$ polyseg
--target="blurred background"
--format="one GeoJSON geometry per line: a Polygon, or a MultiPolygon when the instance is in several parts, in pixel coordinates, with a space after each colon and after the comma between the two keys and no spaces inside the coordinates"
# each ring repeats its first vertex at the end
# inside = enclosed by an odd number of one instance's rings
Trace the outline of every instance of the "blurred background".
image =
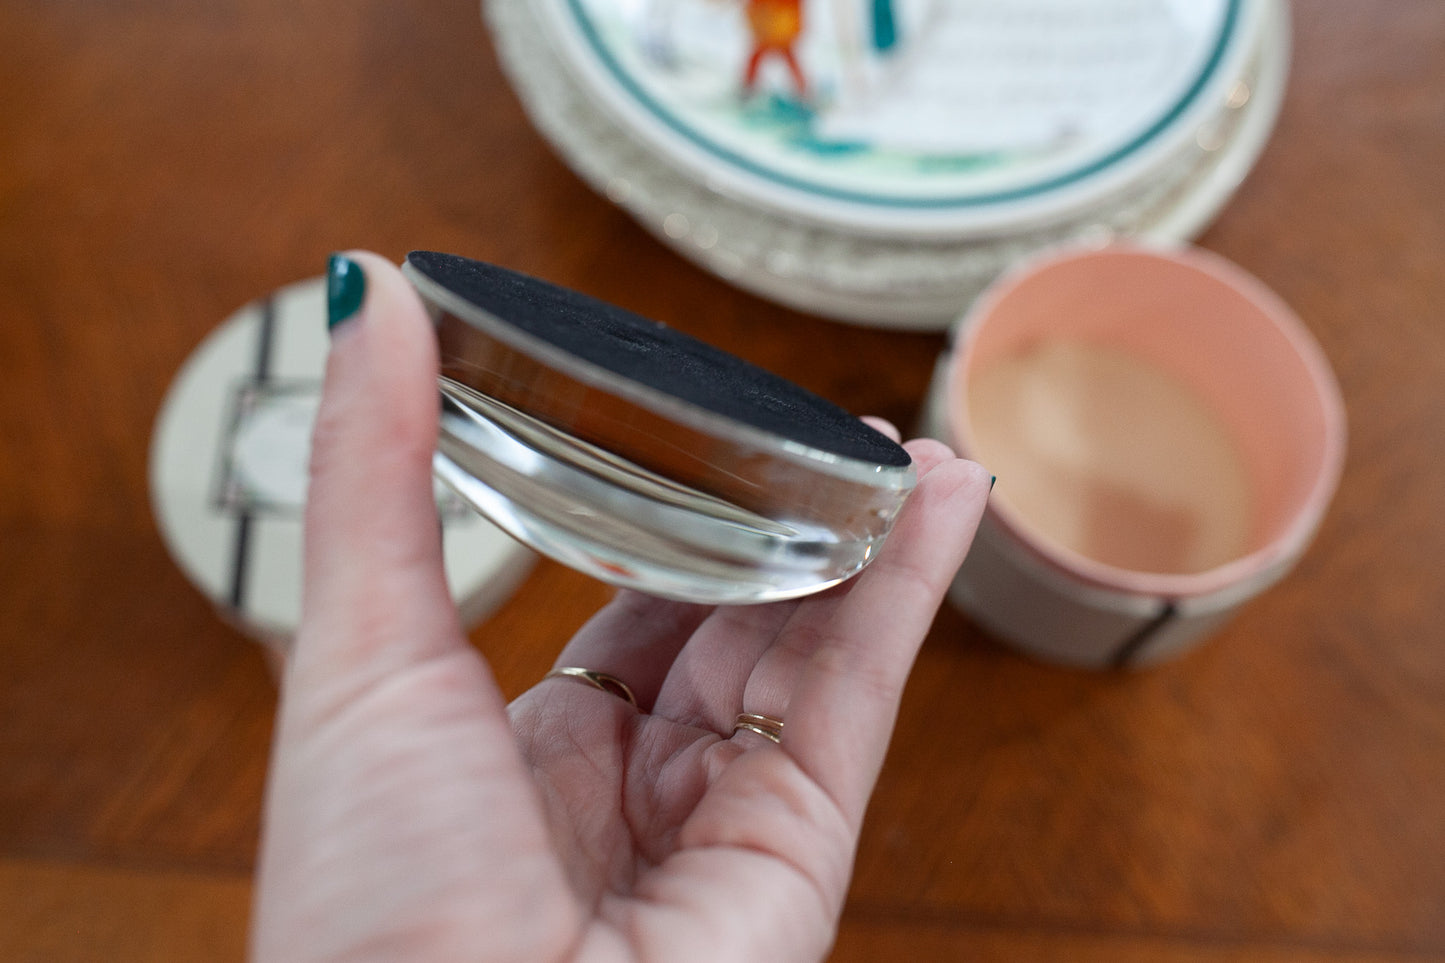
{"type": "MultiPolygon", "coordinates": [[[[169,384],[200,342],[240,306],[322,271],[329,251],[362,246],[399,260],[413,247],[457,252],[527,271],[658,318],[787,376],[851,409],[914,425],[945,334],[843,325],[757,298],[680,257],[573,173],[533,128],[502,72],[475,0],[425,2],[226,0],[0,0],[0,901],[0,959],[223,960],[242,957],[275,693],[262,648],[226,620],[178,568],[156,528],[147,479],[150,436],[169,384]]],[[[1254,272],[1298,310],[1336,367],[1350,415],[1350,454],[1342,486],[1317,540],[1296,571],[1186,658],[1144,672],[1091,673],[1048,667],[1013,653],[946,606],[922,652],[863,838],[835,959],[1406,961],[1445,956],[1445,318],[1445,8],[1436,0],[1311,0],[1294,5],[1291,77],[1277,127],[1252,174],[1198,242],[1254,272]]],[[[511,696],[538,680],[561,645],[611,590],[545,560],[472,636],[511,696]]]]}

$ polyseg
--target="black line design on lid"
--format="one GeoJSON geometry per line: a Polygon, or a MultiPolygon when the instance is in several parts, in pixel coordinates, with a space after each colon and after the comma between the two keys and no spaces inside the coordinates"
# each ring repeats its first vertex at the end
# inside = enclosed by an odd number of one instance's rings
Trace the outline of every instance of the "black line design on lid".
{"type": "MultiPolygon", "coordinates": [[[[249,510],[244,509],[237,515],[232,557],[230,587],[228,599],[230,607],[239,613],[244,611],[250,558],[251,533],[253,517],[249,510]]],[[[261,305],[261,315],[257,341],[256,355],[253,364],[253,386],[263,387],[269,379],[272,359],[275,322],[275,310],[274,297],[267,297],[261,305]]]]}

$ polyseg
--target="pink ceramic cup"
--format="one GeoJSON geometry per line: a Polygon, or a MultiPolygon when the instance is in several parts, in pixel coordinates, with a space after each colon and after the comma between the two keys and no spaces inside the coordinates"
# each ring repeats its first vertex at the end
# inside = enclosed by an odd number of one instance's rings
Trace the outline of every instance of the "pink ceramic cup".
{"type": "MultiPolygon", "coordinates": [[[[1067,543],[1041,521],[1052,504],[1040,500],[1038,482],[1069,486],[1077,477],[1010,479],[1002,467],[990,509],[950,593],[951,600],[987,629],[1043,660],[1093,667],[1144,665],[1178,654],[1216,628],[1244,603],[1287,574],[1310,542],[1337,485],[1344,459],[1346,428],[1341,393],[1324,354],[1298,317],[1269,288],[1228,261],[1199,249],[1155,250],[1123,245],[1048,255],[998,280],[973,306],[958,328],[953,349],[939,361],[926,415],[926,430],[969,458],[1018,464],[1009,426],[996,422],[1015,413],[984,402],[983,386],[1007,364],[1062,351],[1089,352],[1143,366],[1191,396],[1233,453],[1229,480],[1198,472],[1196,488],[1206,500],[1228,484],[1237,488],[1238,536],[1226,553],[1196,568],[1120,564],[1131,543],[1156,542],[1156,558],[1168,557],[1172,533],[1166,512],[1129,508],[1148,504],[1150,492],[1093,501],[1068,488],[1054,489],[1076,506],[1073,532],[1097,529],[1106,539],[1067,543]],[[1032,491],[1032,508],[1008,497],[1011,485],[1032,491]]],[[[1056,449],[1095,444],[1069,435],[1072,395],[1069,404],[1043,417],[1056,449]]],[[[1164,435],[1162,459],[1198,460],[1202,437],[1164,435]]],[[[1115,453],[1130,442],[1127,435],[1112,440],[1115,453]]],[[[1074,408],[1089,404],[1086,391],[1074,408]]]]}

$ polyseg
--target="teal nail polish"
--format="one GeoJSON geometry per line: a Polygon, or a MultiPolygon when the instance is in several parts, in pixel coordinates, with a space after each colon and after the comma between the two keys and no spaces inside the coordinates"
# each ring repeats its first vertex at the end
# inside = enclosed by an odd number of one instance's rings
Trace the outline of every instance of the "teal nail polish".
{"type": "Polygon", "coordinates": [[[991,492],[997,480],[997,475],[991,475],[990,488],[991,492]]]}
{"type": "Polygon", "coordinates": [[[365,277],[363,269],[357,262],[341,254],[332,254],[328,262],[327,281],[328,329],[333,331],[336,326],[355,315],[364,300],[365,292],[365,277]]]}

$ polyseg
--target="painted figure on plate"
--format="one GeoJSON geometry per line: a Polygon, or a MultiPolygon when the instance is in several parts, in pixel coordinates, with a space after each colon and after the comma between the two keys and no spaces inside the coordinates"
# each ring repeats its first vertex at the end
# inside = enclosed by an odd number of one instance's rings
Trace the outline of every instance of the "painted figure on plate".
{"type": "MultiPolygon", "coordinates": [[[[803,0],[746,0],[746,15],[753,39],[753,45],[744,72],[743,89],[746,96],[756,88],[758,71],[763,60],[771,54],[783,60],[793,79],[800,99],[807,99],[807,81],[798,60],[795,45],[804,28],[803,0]]],[[[868,0],[872,47],[879,54],[886,54],[898,44],[898,33],[893,0],[868,0]]],[[[837,19],[846,23],[848,14],[844,13],[837,19]]]]}
{"type": "Polygon", "coordinates": [[[755,89],[759,69],[764,59],[770,55],[780,58],[787,67],[793,79],[800,99],[806,99],[808,94],[806,78],[798,62],[794,46],[803,29],[802,0],[746,0],[746,16],[753,40],[753,46],[746,65],[743,83],[744,94],[749,94],[755,89]]]}
{"type": "Polygon", "coordinates": [[[904,32],[903,0],[644,0],[634,22],[641,48],[648,63],[677,77],[696,77],[699,66],[729,50],[728,60],[737,55],[738,87],[745,101],[765,87],[798,106],[813,105],[815,99],[832,104],[844,86],[856,95],[878,85],[877,68],[903,50],[904,32]],[[724,26],[706,8],[719,12],[729,7],[737,18],[724,26]]]}

